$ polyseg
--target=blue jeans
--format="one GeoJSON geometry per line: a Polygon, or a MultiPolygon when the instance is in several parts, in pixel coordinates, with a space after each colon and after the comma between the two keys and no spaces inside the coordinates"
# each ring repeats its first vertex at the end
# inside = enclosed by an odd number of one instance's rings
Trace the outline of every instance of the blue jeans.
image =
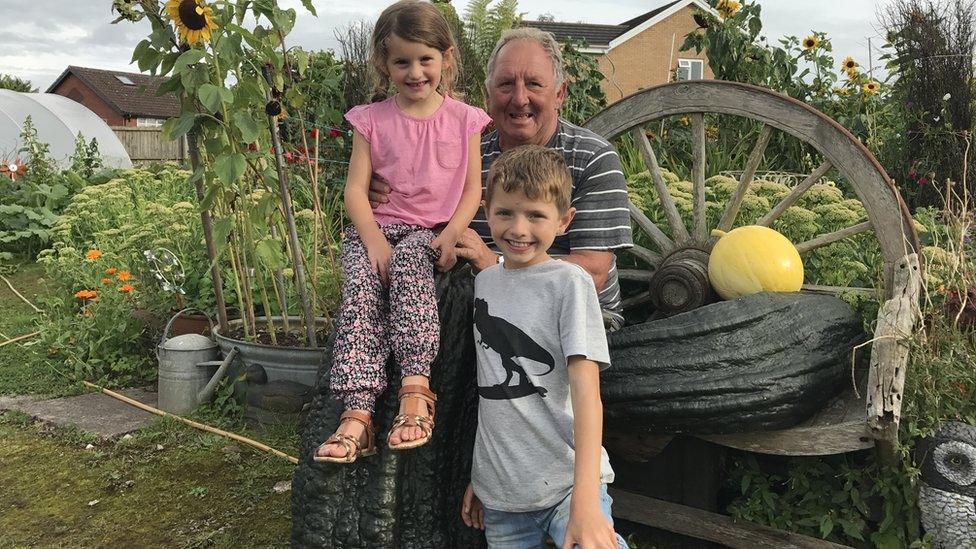
{"type": "MultiPolygon", "coordinates": [[[[549,508],[536,511],[522,512],[505,512],[484,508],[485,531],[488,547],[492,549],[536,549],[546,547],[546,538],[551,536],[557,547],[561,547],[564,541],[569,521],[571,493],[557,504],[549,508]]],[[[606,485],[601,485],[599,497],[601,510],[608,520],[613,523],[611,515],[612,498],[607,494],[606,485]]],[[[628,545],[618,533],[617,539],[618,549],[627,549],[628,545]]]]}

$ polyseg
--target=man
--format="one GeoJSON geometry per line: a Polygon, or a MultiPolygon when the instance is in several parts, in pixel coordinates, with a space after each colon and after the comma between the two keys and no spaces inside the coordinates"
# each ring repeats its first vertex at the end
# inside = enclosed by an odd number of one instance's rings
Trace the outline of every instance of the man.
{"type": "MultiPolygon", "coordinates": [[[[608,329],[618,329],[623,323],[619,285],[613,250],[632,247],[632,239],[625,181],[617,153],[606,140],[594,133],[559,118],[558,113],[567,92],[560,47],[551,34],[532,28],[511,29],[503,34],[489,60],[486,83],[488,112],[496,129],[482,140],[482,191],[492,161],[503,151],[520,145],[535,144],[548,147],[563,154],[573,181],[572,204],[577,212],[566,233],[556,239],[549,253],[555,257],[578,264],[594,279],[608,329]]],[[[479,210],[470,227],[459,239],[457,255],[467,259],[475,270],[479,271],[499,261],[483,211],[479,210]]],[[[385,202],[390,189],[383,181],[373,181],[369,198],[375,202],[385,202]]]]}

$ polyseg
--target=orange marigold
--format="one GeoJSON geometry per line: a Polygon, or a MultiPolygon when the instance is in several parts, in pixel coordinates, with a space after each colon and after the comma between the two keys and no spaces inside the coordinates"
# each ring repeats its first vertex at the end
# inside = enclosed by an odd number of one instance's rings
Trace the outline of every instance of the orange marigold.
{"type": "Polygon", "coordinates": [[[131,279],[132,278],[131,274],[127,271],[118,271],[117,279],[120,281],[127,281],[131,279]]]}
{"type": "Polygon", "coordinates": [[[105,270],[105,273],[111,275],[116,273],[117,272],[117,268],[114,267],[110,267],[105,270]]]}
{"type": "Polygon", "coordinates": [[[97,292],[94,290],[83,289],[76,292],[75,297],[79,299],[88,299],[93,298],[97,296],[97,292]]]}
{"type": "Polygon", "coordinates": [[[103,278],[102,277],[101,282],[104,285],[108,285],[112,283],[112,280],[109,278],[103,278]]]}
{"type": "Polygon", "coordinates": [[[134,286],[131,284],[124,284],[118,288],[118,291],[122,293],[130,293],[133,289],[134,291],[134,286]]]}
{"type": "Polygon", "coordinates": [[[102,256],[102,252],[97,249],[92,249],[86,252],[86,259],[89,261],[93,261],[98,258],[102,256]]]}

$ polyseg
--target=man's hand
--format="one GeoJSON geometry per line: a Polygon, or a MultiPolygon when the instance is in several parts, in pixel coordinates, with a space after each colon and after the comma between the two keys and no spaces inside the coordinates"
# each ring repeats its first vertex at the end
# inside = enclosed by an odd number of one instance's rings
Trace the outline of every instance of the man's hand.
{"type": "Polygon", "coordinates": [[[453,229],[446,228],[429,243],[431,248],[439,251],[440,255],[436,263],[437,271],[444,272],[449,270],[455,265],[457,260],[455,247],[458,241],[457,235],[453,229]]]}
{"type": "Polygon", "coordinates": [[[462,502],[461,515],[463,521],[467,526],[481,530],[485,530],[484,521],[484,510],[479,498],[474,494],[472,485],[470,482],[465,491],[462,502]]]}
{"type": "Polygon", "coordinates": [[[391,192],[391,188],[387,181],[377,174],[373,173],[369,184],[368,195],[369,204],[374,210],[380,203],[387,203],[389,200],[388,196],[391,192]]]}
{"type": "Polygon", "coordinates": [[[469,227],[459,237],[456,247],[456,255],[468,260],[471,264],[473,269],[479,272],[498,263],[498,256],[486,246],[478,233],[469,227]]]}
{"type": "Polygon", "coordinates": [[[364,242],[366,247],[371,269],[378,274],[382,284],[385,288],[389,286],[389,267],[392,255],[392,249],[387,240],[381,234],[381,237],[364,242]]]}
{"type": "Polygon", "coordinates": [[[578,509],[571,504],[570,518],[567,528],[566,536],[561,549],[572,549],[577,545],[582,549],[617,549],[618,545],[615,532],[611,524],[596,505],[590,505],[578,509]]]}

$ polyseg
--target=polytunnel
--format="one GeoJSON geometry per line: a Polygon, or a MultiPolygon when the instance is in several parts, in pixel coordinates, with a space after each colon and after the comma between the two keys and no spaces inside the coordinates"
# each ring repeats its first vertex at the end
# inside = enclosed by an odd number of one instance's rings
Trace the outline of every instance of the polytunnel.
{"type": "Polygon", "coordinates": [[[112,168],[125,168],[133,166],[129,156],[121,142],[108,125],[98,116],[85,106],[61,95],[46,93],[25,93],[0,88],[0,161],[15,161],[25,156],[18,152],[22,146],[20,136],[24,122],[29,115],[37,132],[38,140],[48,144],[51,157],[64,169],[70,166],[70,158],[75,148],[75,139],[80,131],[87,143],[95,138],[104,166],[112,168]]]}

